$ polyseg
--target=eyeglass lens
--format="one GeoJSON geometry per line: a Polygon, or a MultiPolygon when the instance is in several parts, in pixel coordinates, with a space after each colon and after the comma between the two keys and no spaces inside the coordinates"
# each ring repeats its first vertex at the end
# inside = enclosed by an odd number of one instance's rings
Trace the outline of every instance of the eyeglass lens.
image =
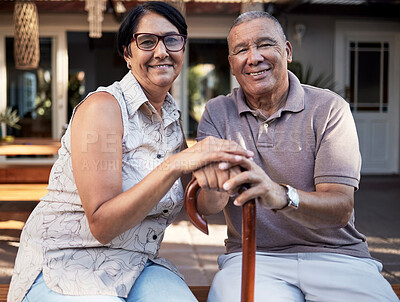
{"type": "Polygon", "coordinates": [[[176,34],[169,35],[163,36],[159,36],[152,34],[137,34],[136,39],[137,45],[139,49],[144,50],[153,50],[156,46],[160,38],[161,39],[162,39],[165,46],[169,51],[179,51],[183,48],[185,41],[184,37],[180,35],[176,34]]]}

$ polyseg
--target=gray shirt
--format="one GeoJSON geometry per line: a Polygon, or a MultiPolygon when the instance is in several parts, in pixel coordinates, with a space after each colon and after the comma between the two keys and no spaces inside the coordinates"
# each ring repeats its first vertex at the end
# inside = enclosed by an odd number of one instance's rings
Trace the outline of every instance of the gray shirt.
{"type": "MultiPolygon", "coordinates": [[[[174,219],[183,205],[183,188],[179,179],[142,222],[113,239],[109,244],[103,245],[93,237],[79,197],[73,174],[71,160],[71,132],[69,126],[61,141],[62,145],[59,151],[59,157],[52,168],[49,181],[48,192],[31,214],[22,233],[7,301],[21,301],[41,270],[47,285],[53,291],[67,295],[105,295],[126,297],[135,281],[143,269],[148,259],[164,266],[179,274],[174,266],[165,259],[157,257],[165,229],[174,219]]],[[[101,87],[96,91],[106,91],[114,96],[120,106],[123,125],[122,153],[122,187],[124,192],[140,181],[167,157],[179,151],[183,140],[178,120],[180,115],[176,104],[172,97],[168,94],[162,107],[162,119],[147,99],[141,87],[129,71],[124,78],[108,87],[101,87]]],[[[98,162],[98,169],[116,168],[108,162],[98,162]]]]}
{"type": "MultiPolygon", "coordinates": [[[[286,105],[267,119],[260,111],[249,109],[241,88],[234,89],[231,94],[214,98],[208,102],[198,128],[198,140],[213,136],[238,142],[244,141],[246,148],[255,152],[254,160],[267,174],[273,181],[290,185],[298,189],[310,192],[315,191],[315,185],[321,183],[333,183],[349,185],[357,189],[360,176],[361,161],[355,124],[347,102],[339,96],[331,91],[300,84],[299,80],[289,71],[289,92],[286,105]]],[[[257,250],[265,252],[332,252],[362,257],[370,257],[365,237],[354,228],[354,213],[345,228],[308,229],[279,212],[274,212],[257,205],[257,250]]],[[[226,246],[228,253],[241,251],[241,227],[242,221],[241,208],[234,206],[231,199],[224,210],[228,228],[228,236],[226,246]]]]}

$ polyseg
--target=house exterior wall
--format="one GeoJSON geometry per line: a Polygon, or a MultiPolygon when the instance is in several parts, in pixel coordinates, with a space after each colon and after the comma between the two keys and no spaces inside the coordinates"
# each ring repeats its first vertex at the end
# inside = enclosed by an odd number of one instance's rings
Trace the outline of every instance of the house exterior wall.
{"type": "MultiPolygon", "coordinates": [[[[302,63],[303,67],[312,66],[312,77],[315,78],[318,74],[334,75],[335,71],[335,31],[337,22],[364,22],[368,29],[368,23],[373,24],[380,23],[380,27],[388,31],[400,33],[400,22],[390,22],[380,19],[373,20],[361,17],[350,17],[321,15],[285,14],[278,17],[293,48],[293,59],[302,63]],[[296,23],[303,23],[307,28],[300,44],[295,38],[295,27],[296,23]]],[[[59,47],[58,51],[64,47],[66,52],[66,33],[70,31],[88,31],[87,14],[55,14],[41,13],[39,17],[39,28],[40,34],[54,34],[63,46],[59,47]]],[[[206,16],[194,15],[188,15],[186,18],[188,25],[189,38],[218,38],[225,39],[231,25],[236,17],[235,15],[210,15],[206,16]]],[[[62,61],[55,61],[59,70],[57,71],[58,81],[55,85],[55,98],[59,103],[54,108],[57,119],[57,127],[67,122],[65,106],[62,102],[66,102],[66,87],[68,79],[68,66],[65,60],[68,56],[67,52],[62,54],[56,52],[62,61]]],[[[187,106],[187,85],[185,81],[185,66],[181,75],[173,86],[173,92],[185,114],[187,106]]],[[[4,41],[0,41],[0,110],[6,106],[6,85],[5,80],[6,73],[4,61],[5,48],[4,41]]],[[[13,34],[13,15],[0,13],[0,39],[13,34]]],[[[119,24],[111,14],[105,14],[102,28],[103,32],[114,32],[118,30],[119,24]]],[[[400,102],[400,95],[393,101],[400,102]]],[[[235,85],[234,78],[231,84],[235,85]]],[[[58,137],[57,132],[53,136],[58,137]]]]}
{"type": "Polygon", "coordinates": [[[302,62],[303,66],[312,66],[313,70],[313,75],[317,75],[321,73],[328,75],[333,74],[334,67],[333,69],[334,31],[335,18],[327,16],[293,15],[289,15],[286,22],[281,21],[283,25],[286,25],[287,38],[291,42],[293,50],[293,60],[302,62]],[[295,38],[295,25],[302,22],[306,27],[306,31],[300,45],[295,38]]]}

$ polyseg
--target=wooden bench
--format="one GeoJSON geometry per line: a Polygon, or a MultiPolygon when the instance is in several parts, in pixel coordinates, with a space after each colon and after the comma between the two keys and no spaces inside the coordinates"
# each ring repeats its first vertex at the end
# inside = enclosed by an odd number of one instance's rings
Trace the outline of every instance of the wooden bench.
{"type": "Polygon", "coordinates": [[[5,163],[0,163],[0,184],[18,184],[29,183],[27,184],[36,183],[38,184],[43,183],[47,183],[49,178],[50,173],[53,163],[45,164],[21,164],[13,163],[15,164],[5,163]]]}
{"type": "MultiPolygon", "coordinates": [[[[200,302],[206,302],[208,294],[210,287],[208,286],[190,286],[190,288],[193,293],[199,301],[200,302]]],[[[0,302],[6,302],[9,285],[10,284],[0,284],[0,302]]],[[[400,284],[392,284],[392,287],[396,294],[399,298],[400,300],[400,284]]]]}
{"type": "Polygon", "coordinates": [[[14,220],[21,221],[25,222],[32,211],[39,201],[47,192],[47,184],[0,184],[0,221],[14,220]]]}
{"type": "MultiPolygon", "coordinates": [[[[208,294],[210,287],[208,286],[191,286],[190,288],[195,296],[199,301],[200,302],[206,302],[208,294]]],[[[0,284],[0,302],[5,302],[7,301],[7,297],[9,286],[9,284],[0,284]]]]}
{"type": "Polygon", "coordinates": [[[47,156],[56,155],[61,145],[60,139],[42,138],[16,138],[11,142],[0,141],[0,155],[8,156],[23,155],[43,155],[47,156]]]}
{"type": "Polygon", "coordinates": [[[37,201],[44,196],[47,192],[47,184],[0,184],[0,202],[10,202],[14,201],[18,202],[18,201],[22,202],[27,201],[37,201]]]}
{"type": "MultiPolygon", "coordinates": [[[[35,157],[40,156],[46,158],[45,163],[41,164],[34,160],[30,161],[27,163],[23,164],[17,160],[13,162],[9,161],[4,161],[0,162],[0,183],[5,184],[30,183],[47,183],[52,165],[55,158],[61,145],[59,139],[41,138],[17,138],[12,142],[0,141],[0,156],[16,157],[24,156],[35,157]]],[[[27,162],[25,158],[23,162],[27,162]]]]}

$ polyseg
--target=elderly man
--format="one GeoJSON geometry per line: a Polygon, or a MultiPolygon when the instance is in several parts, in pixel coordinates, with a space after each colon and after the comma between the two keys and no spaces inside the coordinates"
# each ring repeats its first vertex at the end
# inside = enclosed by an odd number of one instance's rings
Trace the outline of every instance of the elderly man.
{"type": "Polygon", "coordinates": [[[380,275],[382,264],[370,256],[365,237],[354,228],[354,191],[358,188],[361,162],[355,125],[348,104],[338,95],[330,91],[302,84],[287,68],[292,59],[292,48],[277,20],[266,12],[249,12],[238,17],[231,28],[228,38],[230,67],[240,86],[229,95],[216,97],[208,102],[198,129],[198,140],[211,136],[235,141],[255,153],[253,159],[243,159],[240,163],[240,168],[223,163],[206,167],[194,173],[202,189],[198,197],[198,207],[201,214],[209,215],[223,210],[228,227],[227,253],[219,257],[218,262],[221,270],[216,274],[210,292],[209,301],[239,301],[241,276],[241,205],[252,199],[256,199],[257,213],[257,243],[255,293],[255,301],[398,301],[388,282],[380,275]],[[245,183],[251,185],[248,190],[237,196],[238,188],[245,183]]]}

